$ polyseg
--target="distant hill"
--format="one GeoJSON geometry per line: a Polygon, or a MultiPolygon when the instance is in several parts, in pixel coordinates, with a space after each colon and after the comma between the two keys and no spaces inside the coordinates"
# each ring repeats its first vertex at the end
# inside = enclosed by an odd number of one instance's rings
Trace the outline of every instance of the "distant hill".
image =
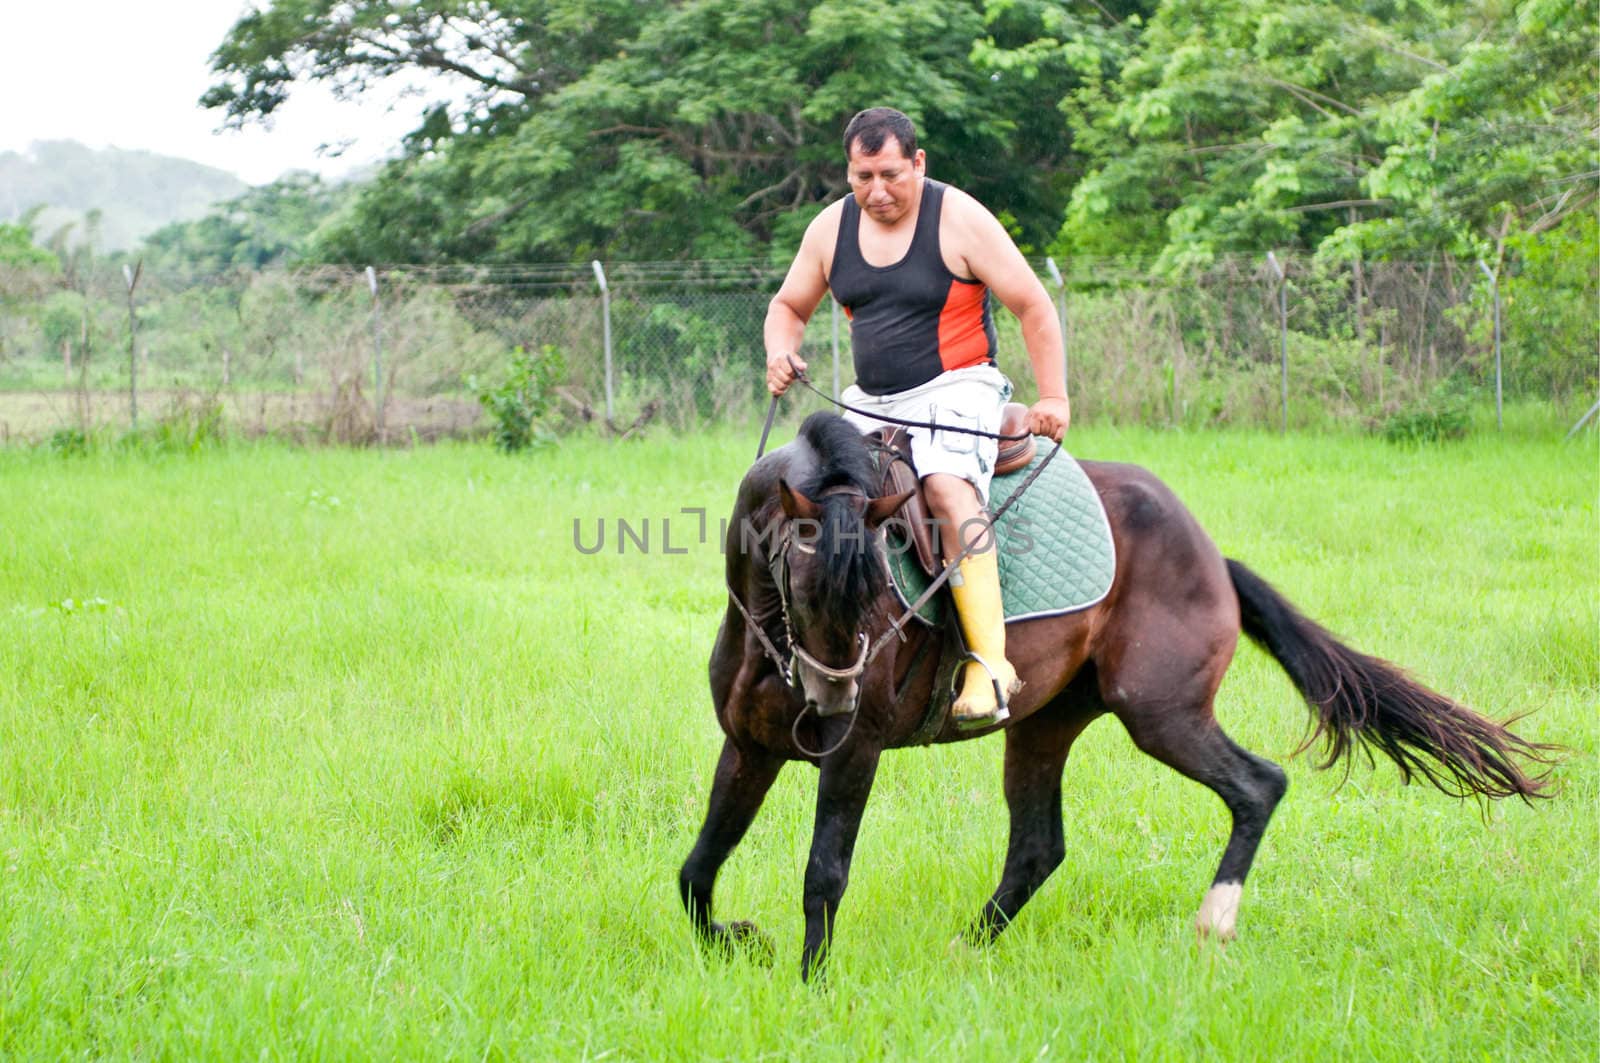
{"type": "Polygon", "coordinates": [[[211,205],[242,195],[250,186],[230,173],[184,159],[142,151],[111,148],[97,150],[73,141],[38,141],[23,152],[0,152],[0,221],[14,221],[34,206],[46,207],[33,224],[35,235],[42,242],[66,223],[77,222],[72,242],[81,242],[85,213],[97,208],[102,212],[96,245],[101,251],[133,248],[142,237],[169,223],[200,218],[211,205]]]}

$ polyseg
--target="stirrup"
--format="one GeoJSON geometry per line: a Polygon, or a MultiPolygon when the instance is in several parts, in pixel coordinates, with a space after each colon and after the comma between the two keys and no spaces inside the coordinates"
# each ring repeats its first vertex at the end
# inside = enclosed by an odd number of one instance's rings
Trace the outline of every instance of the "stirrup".
{"type": "MultiPolygon", "coordinates": [[[[968,650],[966,655],[967,661],[974,661],[980,665],[988,675],[996,697],[995,710],[991,713],[980,716],[962,717],[954,713],[954,703],[959,700],[959,694],[952,694],[952,717],[960,730],[973,730],[1006,723],[1010,719],[1008,694],[1003,690],[994,668],[978,653],[968,650]]],[[[958,671],[964,683],[965,661],[958,671]]]]}

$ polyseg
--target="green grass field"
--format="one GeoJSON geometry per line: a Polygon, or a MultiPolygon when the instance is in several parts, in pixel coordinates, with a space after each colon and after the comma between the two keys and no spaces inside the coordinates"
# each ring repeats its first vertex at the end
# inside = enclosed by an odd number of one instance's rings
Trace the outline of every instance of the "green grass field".
{"type": "Polygon", "coordinates": [[[1458,444],[1410,449],[1353,437],[1083,429],[1069,443],[1079,456],[1142,462],[1174,486],[1220,543],[1334,631],[1494,717],[1527,712],[1520,734],[1572,747],[1556,801],[1479,810],[1360,763],[1346,780],[1293,759],[1308,716],[1275,663],[1243,647],[1218,701],[1222,723],[1240,743],[1287,766],[1291,783],[1247,885],[1237,943],[1198,950],[1191,923],[1227,835],[1226,811],[1211,794],[1138,753],[1114,719],[1090,727],[1066,768],[1067,861],[993,949],[949,945],[997,882],[1006,840],[999,739],[887,756],[863,829],[825,988],[806,989],[797,977],[814,771],[791,765],[718,883],[718,916],[757,919],[780,946],[773,968],[698,952],[676,897],[676,873],[698,830],[720,737],[709,707],[704,666],[724,604],[720,557],[684,506],[725,514],[756,431],[618,445],[584,438],[516,459],[464,444],[383,453],[238,446],[190,456],[0,450],[0,1057],[838,1059],[1593,1059],[1600,1033],[1596,732],[1600,679],[1596,442],[1479,435],[1458,444]],[[617,550],[617,519],[650,526],[650,551],[617,550]]]}

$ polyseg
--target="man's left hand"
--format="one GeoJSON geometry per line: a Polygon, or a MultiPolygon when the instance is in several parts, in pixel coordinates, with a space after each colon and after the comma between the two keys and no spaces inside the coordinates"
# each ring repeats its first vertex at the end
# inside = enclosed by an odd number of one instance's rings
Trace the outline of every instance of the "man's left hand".
{"type": "Polygon", "coordinates": [[[1070,405],[1065,397],[1047,397],[1039,400],[1029,408],[1026,423],[1028,430],[1034,434],[1046,436],[1056,442],[1060,442],[1070,423],[1070,405]]]}

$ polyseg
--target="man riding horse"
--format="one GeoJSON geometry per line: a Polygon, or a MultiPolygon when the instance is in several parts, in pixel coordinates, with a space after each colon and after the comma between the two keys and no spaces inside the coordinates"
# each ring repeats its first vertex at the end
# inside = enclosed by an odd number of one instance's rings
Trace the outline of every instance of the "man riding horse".
{"type": "MultiPolygon", "coordinates": [[[[1059,442],[1070,420],[1060,327],[1048,295],[999,221],[970,195],[926,176],[926,158],[909,117],[892,108],[871,108],[851,119],[843,138],[852,195],[832,204],[812,221],[764,323],[768,390],[780,396],[807,366],[798,353],[808,319],[829,290],[850,318],[856,382],[842,396],[848,405],[870,413],[997,434],[1012,386],[997,367],[997,344],[989,297],[991,291],[1019,320],[1040,396],[1028,413],[1026,429],[1059,442]]],[[[912,456],[947,564],[967,550],[950,582],[961,628],[975,660],[969,661],[951,714],[962,727],[985,727],[1006,719],[1006,698],[1020,686],[1005,653],[1005,630],[996,552],[984,506],[997,455],[997,441],[987,436],[911,428],[912,456]]],[[[854,411],[847,416],[865,433],[885,423],[854,411]]]]}
{"type": "MultiPolygon", "coordinates": [[[[724,736],[702,828],[679,874],[679,896],[704,943],[771,955],[771,943],[752,922],[715,920],[712,895],[719,870],[750,827],[785,762],[809,761],[818,767],[815,823],[804,875],[802,977],[823,971],[880,757],[886,750],[980,737],[1006,718],[1003,786],[1011,826],[1001,880],[968,929],[972,942],[994,941],[1066,857],[1061,779],[1072,744],[1096,719],[1114,716],[1139,749],[1213,791],[1230,811],[1232,829],[1194,922],[1200,938],[1233,938],[1246,875],[1289,780],[1282,768],[1231,741],[1216,717],[1217,695],[1242,631],[1283,667],[1311,711],[1314,734],[1326,738],[1329,765],[1363,750],[1391,758],[1405,779],[1421,778],[1452,794],[1532,799],[1548,795],[1556,747],[1529,741],[1336,638],[1240,561],[1226,558],[1175,494],[1149,471],[1121,463],[1075,462],[1095,496],[1114,550],[1114,570],[1102,598],[1079,607],[1018,618],[1007,655],[993,547],[964,559],[956,599],[979,669],[967,664],[960,704],[929,731],[929,710],[945,689],[940,632],[902,623],[875,540],[906,492],[887,491],[861,428],[877,416],[997,430],[1009,386],[997,370],[987,288],[1018,315],[1043,397],[1028,414],[1028,427],[1058,440],[1068,424],[1059,333],[1044,292],[997,221],[968,197],[925,178],[925,161],[902,114],[878,110],[857,115],[844,136],[854,196],[825,210],[812,224],[766,322],[769,389],[778,395],[795,380],[804,323],[828,289],[851,311],[858,380],[849,404],[868,412],[848,422],[829,412],[812,413],[794,441],[756,461],[741,479],[725,540],[728,605],[707,665],[713,705],[724,736]],[[1005,690],[1019,673],[1028,683],[1004,706],[1005,690]],[[751,527],[772,533],[746,544],[751,527]]],[[[976,538],[996,449],[940,427],[912,442],[936,515],[966,534],[942,550],[958,557],[976,538]]]]}

